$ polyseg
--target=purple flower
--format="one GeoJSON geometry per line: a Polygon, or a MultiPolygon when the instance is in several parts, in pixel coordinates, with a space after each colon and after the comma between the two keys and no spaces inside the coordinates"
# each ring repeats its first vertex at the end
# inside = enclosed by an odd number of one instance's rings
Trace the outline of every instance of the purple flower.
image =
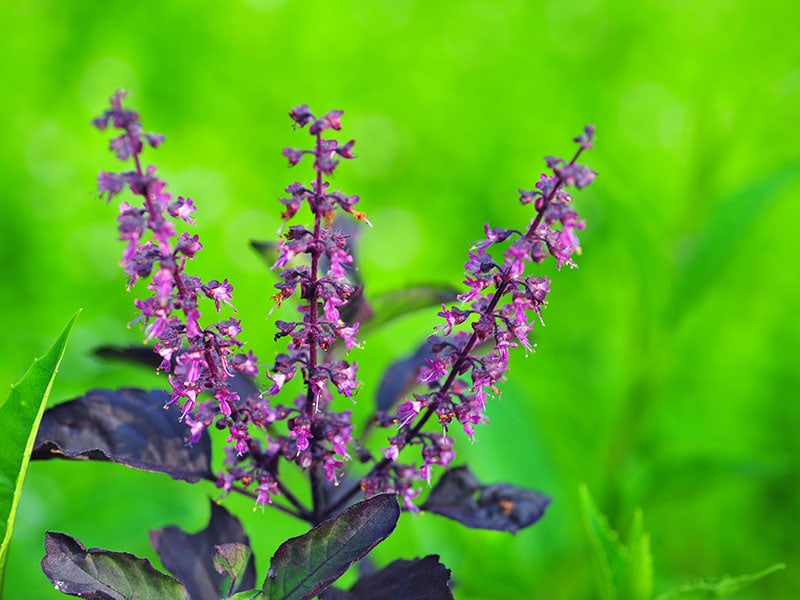
{"type": "Polygon", "coordinates": [[[300,162],[305,152],[301,150],[292,149],[287,147],[283,151],[283,155],[288,159],[290,166],[293,166],[300,162]]]}
{"type": "Polygon", "coordinates": [[[107,194],[106,201],[109,202],[117,194],[123,190],[125,182],[125,177],[122,175],[101,171],[98,176],[98,190],[102,197],[103,193],[107,194]]]}
{"type": "Polygon", "coordinates": [[[576,161],[593,144],[594,128],[588,126],[576,140],[580,148],[570,161],[551,156],[544,159],[552,174],[543,174],[530,191],[520,190],[520,202],[533,208],[529,227],[519,230],[485,225],[483,235],[468,252],[461,307],[441,306],[442,323],[428,339],[427,355],[416,379],[423,386],[392,411],[381,411],[375,420],[380,426],[396,428],[377,460],[353,435],[352,412],[337,410],[336,402],[351,402],[358,389],[358,362],[341,359],[358,344],[359,323],[352,319],[362,295],[349,246],[349,230],[333,223],[344,213],[371,226],[365,214],[356,208],[361,198],[332,188],[331,179],[343,160],[354,158],[354,140],[342,143],[334,137],[342,127],[343,111],[332,109],[318,118],[306,104],[295,107],[289,114],[296,128],[307,128],[312,140],[308,149],[283,148],[283,155],[293,167],[307,154],[313,157],[312,181],[287,185],[277,261],[276,305],[295,296],[298,305],[295,316],[276,321],[275,341],[285,338],[286,348],[266,370],[269,389],[260,393],[243,380],[259,376],[258,356],[243,350],[241,321],[232,317],[210,323],[203,316],[212,302],[216,313],[233,308],[233,287],[227,279],[205,281],[189,273],[190,262],[203,247],[197,236],[177,230],[194,224],[195,203],[189,198],[172,196],[153,166],[143,166],[143,153],[163,144],[163,135],[144,132],[138,114],[123,107],[123,91],[111,97],[110,108],[92,122],[100,130],[114,129],[109,148],[119,159],[133,163],[129,171],[99,173],[98,191],[108,202],[127,188],[135,200],[121,203],[117,229],[125,245],[121,263],[131,285],[144,277],[149,294],[135,302],[148,339],[152,339],[172,388],[169,404],[177,404],[189,429],[188,442],[195,443],[210,426],[227,431],[225,472],[218,475],[217,485],[226,492],[247,490],[261,507],[283,494],[281,509],[317,523],[362,490],[368,497],[381,492],[397,493],[408,510],[414,511],[421,482],[430,482],[435,467],[447,468],[456,456],[449,428],[459,423],[468,437],[475,436],[475,425],[486,423],[486,404],[497,394],[508,369],[510,349],[521,346],[530,353],[535,314],[540,322],[550,288],[549,279],[527,275],[526,270],[552,256],[560,267],[581,251],[578,234],[584,227],[566,188],[584,188],[597,174],[576,161]],[[320,478],[338,485],[351,451],[363,463],[373,463],[361,480],[326,508],[320,501],[320,478]],[[309,510],[278,479],[281,461],[290,461],[307,472],[312,480],[314,506],[309,510]],[[295,396],[279,404],[277,396],[291,389],[295,396]],[[401,464],[399,456],[417,453],[417,459],[401,464]],[[301,224],[289,224],[299,215],[301,224]]]}
{"type": "Polygon", "coordinates": [[[231,364],[235,370],[244,374],[250,377],[257,377],[259,370],[257,365],[258,359],[251,350],[246,354],[236,354],[231,361],[231,364]]]}
{"type": "Polygon", "coordinates": [[[401,427],[405,426],[412,422],[420,413],[425,404],[418,396],[414,395],[414,400],[407,400],[398,407],[397,414],[398,426],[401,427]]]}
{"type": "Polygon", "coordinates": [[[426,365],[421,368],[418,375],[418,381],[421,383],[430,383],[439,380],[447,374],[447,365],[441,359],[437,358],[436,359],[424,358],[426,365]]]}
{"type": "Polygon", "coordinates": [[[272,496],[279,496],[280,494],[277,482],[273,476],[269,472],[265,472],[258,476],[258,484],[256,488],[257,495],[256,500],[256,507],[260,505],[262,507],[267,504],[272,504],[272,496]]]}
{"type": "Polygon", "coordinates": [[[218,312],[220,311],[220,303],[231,304],[233,287],[229,284],[227,278],[222,282],[215,280],[211,280],[208,284],[201,286],[203,291],[206,296],[214,301],[215,307],[218,312]]]}
{"type": "Polygon", "coordinates": [[[315,437],[311,434],[310,427],[310,423],[308,422],[295,420],[294,426],[290,429],[289,434],[290,438],[295,438],[297,449],[302,452],[308,449],[310,445],[309,440],[315,437]]]}
{"type": "Polygon", "coordinates": [[[177,200],[169,204],[168,209],[170,216],[181,219],[182,220],[189,224],[194,225],[196,222],[190,217],[196,210],[196,209],[191,198],[185,198],[179,196],[177,200]]]}

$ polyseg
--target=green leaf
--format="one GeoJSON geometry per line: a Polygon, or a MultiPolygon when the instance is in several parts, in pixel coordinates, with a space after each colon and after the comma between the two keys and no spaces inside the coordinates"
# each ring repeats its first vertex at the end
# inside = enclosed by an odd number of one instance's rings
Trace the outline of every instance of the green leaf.
{"type": "Polygon", "coordinates": [[[381,494],[351,506],[338,517],[321,523],[306,534],[286,541],[279,548],[271,560],[270,569],[263,588],[270,600],[307,600],[319,594],[343,574],[351,565],[365,556],[394,530],[399,516],[399,506],[395,494],[381,494]]]}
{"type": "Polygon", "coordinates": [[[580,484],[579,492],[585,528],[592,548],[594,562],[598,581],[599,595],[603,600],[614,600],[618,598],[618,591],[617,582],[626,558],[627,551],[620,541],[616,532],[611,528],[605,515],[599,511],[585,484],[580,484]]]}
{"type": "Polygon", "coordinates": [[[702,580],[688,583],[668,592],[659,595],[656,600],[669,600],[677,598],[682,600],[697,599],[711,599],[724,598],[736,593],[754,583],[775,572],[786,569],[785,563],[778,563],[756,573],[737,576],[724,576],[716,579],[702,580]]]}
{"type": "Polygon", "coordinates": [[[432,306],[436,306],[456,300],[459,290],[451,285],[438,283],[410,285],[399,289],[381,293],[370,298],[374,317],[360,328],[361,333],[379,328],[393,320],[418,310],[432,306]]]}
{"type": "Polygon", "coordinates": [[[592,547],[600,595],[605,600],[648,600],[652,599],[653,577],[652,560],[649,535],[644,529],[642,511],[638,508],[634,514],[628,546],[623,545],[616,531],[611,528],[605,515],[598,509],[585,484],[581,484],[579,491],[585,527],[592,547]]]}
{"type": "Polygon", "coordinates": [[[639,600],[651,600],[653,591],[653,573],[652,556],[650,550],[650,537],[648,532],[644,531],[643,512],[638,507],[634,512],[634,516],[628,546],[628,556],[627,565],[621,587],[621,597],[639,600]]]}
{"type": "Polygon", "coordinates": [[[55,588],[63,593],[89,599],[106,600],[125,600],[134,598],[142,600],[158,600],[162,599],[189,600],[189,595],[185,587],[175,579],[155,569],[149,561],[124,552],[115,552],[94,548],[88,550],[76,539],[66,534],[48,531],[45,535],[46,554],[42,561],[42,569],[55,588]]]}
{"type": "Polygon", "coordinates": [[[12,386],[10,394],[0,406],[0,420],[4,425],[2,450],[0,454],[0,544],[0,591],[2,587],[8,550],[18,505],[33,446],[41,418],[57,371],[63,357],[69,336],[80,311],[77,311],[71,318],[60,336],[43,357],[35,359],[25,376],[17,384],[12,386]]]}
{"type": "Polygon", "coordinates": [[[233,595],[226,598],[226,600],[261,600],[266,598],[265,593],[261,590],[249,590],[247,591],[239,592],[233,595]]]}

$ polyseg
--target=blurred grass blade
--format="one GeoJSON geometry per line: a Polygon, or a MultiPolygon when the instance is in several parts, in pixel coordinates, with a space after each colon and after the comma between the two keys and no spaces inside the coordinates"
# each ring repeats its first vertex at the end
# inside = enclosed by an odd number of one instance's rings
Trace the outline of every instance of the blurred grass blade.
{"type": "Polygon", "coordinates": [[[634,512],[633,522],[628,543],[628,562],[621,589],[621,598],[648,600],[652,599],[653,579],[653,572],[652,557],[650,549],[650,534],[644,530],[644,523],[642,510],[637,508],[634,512]]]}
{"type": "Polygon", "coordinates": [[[580,500],[584,523],[591,546],[598,579],[599,597],[605,600],[616,600],[618,597],[617,580],[622,569],[625,559],[626,550],[620,541],[617,534],[610,526],[606,517],[598,509],[585,484],[580,484],[579,489],[580,500]]]}
{"type": "Polygon", "coordinates": [[[671,298],[666,306],[668,324],[683,316],[703,298],[729,263],[736,260],[738,248],[749,242],[754,225],[769,209],[782,191],[797,180],[800,164],[794,163],[770,173],[760,179],[740,188],[719,203],[710,216],[704,227],[695,234],[682,258],[671,298]]]}
{"type": "Polygon", "coordinates": [[[622,544],[616,531],[611,528],[605,515],[599,511],[585,484],[582,484],[579,489],[582,510],[587,533],[591,543],[598,577],[599,596],[605,600],[652,600],[653,574],[649,535],[644,529],[642,510],[637,509],[634,514],[628,546],[622,544]]]}
{"type": "Polygon", "coordinates": [[[737,576],[726,576],[710,580],[701,580],[685,584],[674,590],[659,595],[655,600],[692,600],[725,598],[737,593],[752,584],[775,572],[786,569],[786,564],[778,563],[756,573],[737,576]]]}
{"type": "Polygon", "coordinates": [[[23,378],[11,388],[11,392],[0,407],[0,419],[4,425],[4,435],[3,448],[0,454],[0,537],[3,541],[0,545],[0,591],[3,583],[8,549],[24,480],[38,428],[57,371],[63,357],[69,336],[80,311],[73,315],[60,336],[46,354],[35,360],[23,378]]]}

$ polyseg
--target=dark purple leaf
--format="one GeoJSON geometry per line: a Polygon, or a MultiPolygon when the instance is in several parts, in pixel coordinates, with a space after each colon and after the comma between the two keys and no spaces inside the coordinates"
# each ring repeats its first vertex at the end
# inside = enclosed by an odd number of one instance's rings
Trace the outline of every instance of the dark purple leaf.
{"type": "MultiPolygon", "coordinates": [[[[226,596],[236,591],[251,589],[255,586],[255,563],[252,554],[244,559],[240,573],[240,579],[234,582],[231,589],[222,590],[226,582],[226,574],[220,574],[215,566],[215,556],[218,552],[217,546],[242,545],[249,550],[249,540],[237,518],[231,515],[222,507],[211,501],[211,515],[208,527],[195,534],[189,534],[174,526],[170,526],[150,532],[150,540],[165,567],[185,585],[192,598],[211,598],[220,597],[221,593],[226,596]]],[[[235,548],[228,548],[221,553],[230,561],[234,561],[235,548]]],[[[243,561],[237,561],[235,565],[243,561]]]]}
{"type": "Polygon", "coordinates": [[[178,581],[155,569],[148,560],[139,558],[129,553],[115,552],[94,548],[87,550],[77,539],[65,534],[54,532],[45,532],[46,553],[41,563],[43,572],[59,592],[83,598],[99,600],[124,600],[134,598],[146,600],[155,600],[164,598],[189,600],[189,593],[178,581]]]}
{"type": "MultiPolygon", "coordinates": [[[[315,471],[318,501],[321,513],[325,519],[337,516],[352,502],[343,502],[342,508],[335,513],[327,512],[328,507],[336,505],[346,494],[349,498],[349,491],[354,487],[360,487],[360,479],[353,476],[346,472],[342,475],[337,483],[328,481],[325,475],[323,465],[318,463],[312,467],[315,471]]],[[[359,500],[364,498],[363,492],[359,492],[355,498],[359,500]]],[[[357,455],[358,452],[357,440],[352,447],[357,455]]]]}
{"type": "Polygon", "coordinates": [[[420,368],[425,365],[425,358],[432,358],[430,344],[426,341],[410,356],[393,362],[387,369],[384,374],[377,391],[376,403],[378,410],[388,411],[412,389],[418,385],[416,378],[420,368]]]}
{"type": "Polygon", "coordinates": [[[259,255],[266,265],[267,267],[272,268],[272,267],[278,259],[280,255],[280,251],[277,242],[265,241],[251,240],[250,243],[251,248],[259,255]]]}
{"type": "Polygon", "coordinates": [[[422,508],[429,511],[455,520],[469,527],[474,528],[508,531],[513,533],[529,526],[540,520],[551,501],[547,496],[538,492],[506,484],[483,485],[477,480],[466,465],[451,469],[445,473],[431,492],[422,508]]]}
{"type": "Polygon", "coordinates": [[[328,589],[320,596],[320,600],[405,600],[411,598],[418,600],[453,600],[453,594],[449,587],[450,577],[450,570],[440,563],[438,555],[430,555],[420,559],[395,561],[386,567],[362,578],[348,591],[328,589]]]}
{"type": "Polygon", "coordinates": [[[135,346],[123,347],[104,345],[98,347],[94,350],[94,354],[99,357],[104,359],[143,365],[150,367],[154,370],[158,368],[163,359],[150,347],[144,346],[135,346]]]}
{"type": "Polygon", "coordinates": [[[381,494],[353,505],[336,518],[323,522],[304,535],[289,540],[283,543],[271,560],[269,572],[263,587],[270,600],[303,600],[313,598],[333,583],[354,563],[365,556],[394,530],[401,511],[395,494],[381,494]]]}
{"type": "Polygon", "coordinates": [[[333,587],[329,587],[318,596],[319,600],[361,600],[360,597],[348,591],[333,587]]]}
{"type": "Polygon", "coordinates": [[[359,285],[344,305],[340,309],[340,316],[343,321],[349,325],[356,323],[362,324],[366,324],[374,318],[374,312],[371,305],[366,299],[363,292],[363,286],[359,285]]]}
{"type": "MultiPolygon", "coordinates": [[[[107,360],[114,360],[151,367],[155,371],[160,365],[163,359],[150,348],[139,346],[120,347],[116,346],[100,346],[94,350],[94,355],[107,360]]],[[[235,373],[229,380],[232,388],[242,399],[251,395],[261,393],[253,379],[241,373],[235,373]]]]}
{"type": "MultiPolygon", "coordinates": [[[[241,581],[244,574],[249,565],[254,564],[252,560],[252,550],[247,544],[239,543],[226,543],[215,546],[215,551],[213,559],[213,564],[215,569],[220,575],[227,576],[234,585],[231,587],[239,587],[234,584],[241,581]]],[[[252,588],[255,582],[247,587],[252,588]]]]}
{"type": "Polygon", "coordinates": [[[50,408],[43,415],[32,455],[33,459],[74,458],[111,461],[144,471],[165,473],[174,479],[193,483],[211,476],[210,468],[211,448],[209,435],[204,431],[199,442],[190,447],[184,442],[189,436],[189,428],[178,420],[181,411],[176,407],[164,408],[171,396],[163,390],[146,391],[134,388],[122,388],[118,390],[90,390],[86,395],[50,408]]]}
{"type": "MultiPolygon", "coordinates": [[[[340,216],[335,219],[332,230],[338,235],[344,235],[347,239],[345,250],[352,256],[353,261],[347,271],[347,277],[350,283],[356,287],[363,287],[363,281],[360,276],[357,246],[359,239],[364,229],[363,224],[356,221],[349,217],[340,216]]],[[[327,256],[323,254],[321,257],[320,265],[321,271],[326,272],[330,267],[330,262],[327,256]]]]}

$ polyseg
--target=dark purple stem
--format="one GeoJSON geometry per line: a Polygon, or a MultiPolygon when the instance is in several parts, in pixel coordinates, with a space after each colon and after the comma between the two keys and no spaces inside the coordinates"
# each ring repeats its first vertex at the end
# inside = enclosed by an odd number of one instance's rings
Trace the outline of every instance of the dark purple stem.
{"type": "MultiPolygon", "coordinates": [[[[308,521],[309,519],[308,515],[303,513],[301,510],[295,511],[278,503],[273,501],[268,504],[271,507],[299,519],[308,521]]],[[[231,491],[253,499],[257,498],[258,495],[244,488],[236,487],[235,486],[230,488],[231,491]]],[[[214,483],[217,481],[212,475],[205,478],[214,483]]]]}
{"type": "MultiPolygon", "coordinates": [[[[320,209],[322,205],[323,187],[322,169],[317,168],[315,196],[315,205],[313,209],[314,217],[313,246],[311,250],[311,270],[308,302],[309,310],[309,323],[307,341],[309,348],[309,358],[308,369],[309,377],[315,373],[318,362],[317,328],[318,320],[318,286],[321,226],[322,217],[320,209]]],[[[314,519],[319,523],[319,514],[322,508],[322,498],[319,478],[316,470],[312,468],[309,471],[314,519]]],[[[311,424],[311,432],[315,430],[314,425],[318,408],[318,397],[309,379],[307,392],[305,412],[311,424]]],[[[318,162],[322,149],[322,134],[317,132],[315,157],[318,162]]],[[[312,444],[316,444],[316,437],[312,439],[312,444]]]]}

